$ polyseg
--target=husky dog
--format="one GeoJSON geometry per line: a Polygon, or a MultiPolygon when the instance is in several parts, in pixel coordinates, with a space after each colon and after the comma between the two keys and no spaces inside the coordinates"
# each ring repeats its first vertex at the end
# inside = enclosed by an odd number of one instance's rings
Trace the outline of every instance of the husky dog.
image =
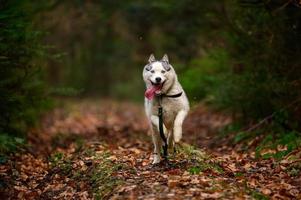
{"type": "Polygon", "coordinates": [[[182,87],[178,81],[176,73],[174,69],[170,64],[166,53],[161,60],[156,60],[152,53],[149,58],[148,63],[143,70],[143,78],[145,82],[146,86],[145,99],[145,110],[151,127],[152,137],[154,145],[154,155],[153,164],[159,163],[161,158],[160,155],[160,150],[163,142],[160,136],[159,131],[159,124],[158,107],[160,103],[163,108],[163,128],[165,136],[167,139],[168,147],[173,148],[175,144],[179,142],[182,137],[182,124],[189,110],[189,103],[186,95],[182,87]]]}

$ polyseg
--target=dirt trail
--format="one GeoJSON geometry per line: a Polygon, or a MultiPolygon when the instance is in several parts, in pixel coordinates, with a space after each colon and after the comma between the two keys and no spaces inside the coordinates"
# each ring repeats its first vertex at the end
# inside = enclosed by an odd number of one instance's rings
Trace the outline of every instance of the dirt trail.
{"type": "MultiPolygon", "coordinates": [[[[31,145],[8,159],[0,166],[1,186],[1,199],[270,199],[300,199],[300,176],[294,176],[289,169],[296,164],[289,161],[283,162],[277,162],[273,159],[261,160],[255,159],[254,152],[239,152],[228,146],[222,145],[216,137],[217,130],[231,121],[229,117],[211,111],[202,105],[194,108],[185,122],[184,131],[184,144],[178,148],[178,153],[171,156],[169,163],[164,162],[154,167],[151,164],[152,145],[142,107],[131,103],[118,103],[110,101],[75,101],[66,103],[43,118],[40,128],[32,130],[29,134],[29,141],[31,145]]],[[[294,152],[293,156],[300,156],[298,152],[294,152]]]]}

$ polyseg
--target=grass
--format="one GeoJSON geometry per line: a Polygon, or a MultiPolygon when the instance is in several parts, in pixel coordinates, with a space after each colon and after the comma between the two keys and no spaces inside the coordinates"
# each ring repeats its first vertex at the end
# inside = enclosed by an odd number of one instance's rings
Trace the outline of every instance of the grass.
{"type": "Polygon", "coordinates": [[[95,199],[107,199],[112,193],[114,188],[119,185],[122,184],[122,180],[115,175],[120,170],[124,168],[123,164],[115,163],[108,158],[112,155],[107,151],[101,153],[97,152],[92,148],[85,148],[85,150],[77,153],[71,157],[67,157],[64,153],[59,152],[55,153],[49,158],[50,166],[54,169],[58,170],[58,173],[74,180],[78,182],[84,181],[90,185],[90,191],[93,195],[95,199]],[[86,163],[84,158],[92,158],[91,162],[86,163]]]}
{"type": "Polygon", "coordinates": [[[217,162],[213,160],[206,152],[187,144],[183,144],[179,150],[178,156],[188,161],[192,165],[188,168],[188,172],[193,175],[194,174],[199,174],[206,171],[211,171],[215,173],[220,174],[224,172],[217,162]]]}
{"type": "Polygon", "coordinates": [[[255,154],[257,158],[261,158],[266,159],[273,158],[277,160],[280,160],[294,150],[299,147],[300,147],[301,143],[301,138],[299,134],[293,131],[289,132],[282,132],[271,134],[266,135],[263,139],[261,143],[256,147],[256,154],[255,154]],[[275,152],[263,153],[261,152],[267,149],[275,150],[273,151],[275,152]],[[280,150],[279,147],[283,147],[280,150]]]}
{"type": "Polygon", "coordinates": [[[109,156],[110,158],[110,153],[106,152],[104,153],[96,156],[96,159],[100,161],[101,162],[96,165],[94,165],[90,173],[90,180],[93,190],[94,197],[97,199],[105,199],[109,197],[112,193],[114,188],[122,183],[122,180],[115,176],[114,175],[117,171],[122,169],[124,166],[121,164],[117,164],[108,159],[109,156]]]}
{"type": "Polygon", "coordinates": [[[248,192],[252,198],[253,197],[255,200],[269,200],[269,197],[268,197],[261,193],[255,190],[249,190],[248,192]]]}
{"type": "Polygon", "coordinates": [[[259,191],[256,189],[255,189],[248,187],[246,183],[245,184],[244,188],[246,192],[246,193],[252,197],[253,199],[258,200],[268,200],[271,199],[267,196],[263,194],[259,191]]]}
{"type": "Polygon", "coordinates": [[[282,159],[291,152],[297,148],[301,146],[301,135],[299,132],[292,130],[289,131],[284,129],[280,126],[275,123],[267,124],[264,126],[252,131],[241,131],[242,129],[240,125],[236,123],[234,123],[225,127],[220,133],[220,137],[226,137],[230,134],[235,134],[232,140],[234,144],[246,144],[241,146],[241,150],[247,151],[251,148],[255,148],[255,154],[256,158],[261,158],[266,159],[273,158],[277,160],[281,160],[282,159]]]}
{"type": "Polygon", "coordinates": [[[293,177],[297,177],[301,175],[301,161],[294,163],[289,166],[286,170],[289,175],[293,177]]]}
{"type": "Polygon", "coordinates": [[[210,158],[210,156],[203,151],[199,149],[197,149],[193,146],[187,144],[183,144],[179,147],[178,151],[179,151],[177,155],[180,157],[183,157],[188,160],[192,160],[203,161],[210,158]]]}
{"type": "Polygon", "coordinates": [[[72,161],[71,159],[66,157],[63,153],[59,152],[56,152],[49,158],[50,166],[53,168],[59,169],[62,175],[72,176],[72,161]]]}

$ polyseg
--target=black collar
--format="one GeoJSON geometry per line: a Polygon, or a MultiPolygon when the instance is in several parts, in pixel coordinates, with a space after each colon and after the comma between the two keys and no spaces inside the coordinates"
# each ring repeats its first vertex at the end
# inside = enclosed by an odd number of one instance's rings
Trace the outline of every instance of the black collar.
{"type": "Polygon", "coordinates": [[[182,92],[175,94],[171,95],[163,94],[159,95],[162,97],[175,98],[177,98],[181,96],[183,92],[182,92]]]}

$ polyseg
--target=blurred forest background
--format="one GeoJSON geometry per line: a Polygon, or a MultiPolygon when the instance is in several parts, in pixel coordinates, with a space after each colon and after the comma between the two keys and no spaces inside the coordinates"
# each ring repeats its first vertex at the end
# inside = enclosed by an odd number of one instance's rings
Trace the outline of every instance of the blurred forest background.
{"type": "MultiPolygon", "coordinates": [[[[22,139],[28,127],[32,126],[44,110],[51,108],[54,97],[62,96],[91,97],[99,96],[109,98],[127,99],[142,102],[144,86],[141,76],[142,70],[150,53],[155,53],[156,57],[161,57],[164,53],[168,54],[191,101],[196,102],[205,102],[217,108],[230,112],[237,121],[227,128],[231,131],[262,121],[266,125],[256,130],[255,135],[268,130],[271,138],[280,137],[287,144],[294,141],[289,148],[296,148],[296,138],[300,138],[301,98],[301,3],[297,0],[216,0],[204,1],[190,0],[166,1],[156,0],[150,1],[142,0],[138,1],[128,0],[113,1],[107,0],[67,0],[63,1],[53,0],[43,1],[17,0],[0,0],[0,113],[0,139],[2,152],[15,147],[16,143],[22,143],[22,139]]],[[[251,130],[252,134],[239,132],[236,140],[255,136],[251,130]]]]}

